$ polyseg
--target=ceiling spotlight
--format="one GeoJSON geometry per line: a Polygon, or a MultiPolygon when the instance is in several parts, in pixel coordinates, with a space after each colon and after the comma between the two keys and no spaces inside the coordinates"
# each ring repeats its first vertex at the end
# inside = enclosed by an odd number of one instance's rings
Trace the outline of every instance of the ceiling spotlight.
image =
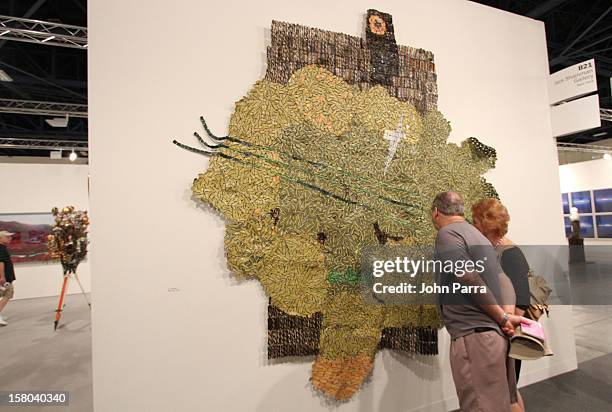
{"type": "Polygon", "coordinates": [[[68,126],[69,116],[67,115],[64,117],[58,117],[49,119],[45,119],[46,123],[53,127],[64,127],[64,128],[68,126]]]}
{"type": "Polygon", "coordinates": [[[77,158],[78,157],[77,153],[73,150],[70,154],[69,156],[69,160],[72,162],[74,162],[77,158]]]}
{"type": "Polygon", "coordinates": [[[608,160],[612,160],[612,155],[610,153],[606,153],[603,155],[603,159],[608,160]]]}

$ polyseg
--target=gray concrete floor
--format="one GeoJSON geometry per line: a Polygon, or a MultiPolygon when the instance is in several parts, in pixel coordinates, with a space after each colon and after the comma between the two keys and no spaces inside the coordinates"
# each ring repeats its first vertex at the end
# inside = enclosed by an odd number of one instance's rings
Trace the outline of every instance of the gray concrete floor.
{"type": "MultiPolygon", "coordinates": [[[[603,340],[592,345],[585,346],[580,343],[577,347],[577,355],[585,360],[579,363],[577,370],[537,383],[520,390],[524,399],[527,411],[547,412],[568,411],[610,412],[612,409],[612,353],[596,356],[596,354],[608,348],[611,340],[601,344],[603,340]]],[[[598,331],[598,334],[604,332],[610,338],[610,329],[598,331]]],[[[610,318],[606,320],[596,321],[591,324],[606,322],[609,326],[610,318]]],[[[598,338],[597,334],[591,334],[589,339],[598,338]]]]}
{"type": "MultiPolygon", "coordinates": [[[[521,388],[521,393],[525,401],[526,410],[530,412],[569,411],[608,412],[612,411],[612,341],[612,305],[573,305],[573,318],[578,364],[578,370],[521,388]]],[[[612,255],[610,246],[586,247],[587,263],[574,264],[570,265],[570,293],[574,302],[578,301],[583,302],[588,301],[587,297],[596,296],[599,300],[593,303],[612,302],[612,255]]]]}
{"type": "MultiPolygon", "coordinates": [[[[573,306],[573,318],[578,364],[612,353],[612,306],[573,306]]],[[[612,405],[609,409],[612,410],[612,405]]]]}
{"type": "Polygon", "coordinates": [[[527,411],[550,412],[562,410],[569,411],[608,412],[612,410],[612,349],[612,306],[573,306],[573,319],[575,327],[576,347],[578,362],[578,370],[536,383],[520,390],[525,402],[527,411]]]}
{"type": "Polygon", "coordinates": [[[0,406],[0,411],[14,412],[20,410],[35,412],[43,411],[88,412],[93,410],[91,358],[91,334],[90,311],[82,294],[68,295],[65,301],[66,305],[57,331],[53,328],[57,297],[30,299],[11,301],[2,314],[10,325],[0,328],[0,353],[0,391],[69,391],[69,407],[16,407],[0,406]]]}

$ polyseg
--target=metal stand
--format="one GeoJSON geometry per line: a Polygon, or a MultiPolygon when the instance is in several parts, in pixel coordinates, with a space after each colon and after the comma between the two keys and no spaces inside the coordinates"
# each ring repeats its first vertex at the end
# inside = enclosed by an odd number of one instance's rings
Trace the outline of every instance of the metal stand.
{"type": "Polygon", "coordinates": [[[91,308],[91,304],[89,300],[77,274],[75,273],[64,273],[62,287],[60,297],[56,311],[54,325],[54,330],[58,330],[57,329],[63,310],[64,304],[64,300],[70,278],[74,277],[77,282],[86,301],[89,307],[91,308]]]}

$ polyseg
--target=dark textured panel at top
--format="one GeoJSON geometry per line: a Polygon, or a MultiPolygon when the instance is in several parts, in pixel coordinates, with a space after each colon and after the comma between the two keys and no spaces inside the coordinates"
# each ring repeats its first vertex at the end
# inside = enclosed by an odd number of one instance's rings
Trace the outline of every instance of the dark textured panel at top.
{"type": "MultiPolygon", "coordinates": [[[[296,70],[308,65],[316,65],[324,68],[351,84],[356,84],[363,89],[379,84],[386,88],[390,94],[402,101],[408,101],[414,104],[419,112],[437,109],[437,86],[433,53],[425,50],[395,44],[394,37],[387,36],[378,40],[363,40],[358,37],[273,20],[272,25],[271,45],[267,51],[267,68],[266,79],[285,84],[296,70]],[[388,57],[395,53],[397,57],[388,57]]],[[[393,27],[389,16],[387,24],[393,27]]],[[[377,17],[371,13],[367,15],[377,17]]]]}

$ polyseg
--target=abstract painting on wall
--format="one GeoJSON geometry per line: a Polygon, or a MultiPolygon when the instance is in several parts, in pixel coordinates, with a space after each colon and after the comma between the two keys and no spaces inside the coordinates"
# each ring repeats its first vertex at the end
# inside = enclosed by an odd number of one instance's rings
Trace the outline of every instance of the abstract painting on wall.
{"type": "Polygon", "coordinates": [[[14,233],[12,240],[8,247],[14,263],[35,262],[39,262],[53,260],[49,253],[47,242],[47,236],[51,234],[54,221],[52,213],[16,213],[14,214],[0,214],[0,231],[8,231],[14,233]]]}
{"type": "Polygon", "coordinates": [[[182,148],[212,157],[207,170],[194,179],[192,189],[194,196],[220,212],[226,220],[225,249],[229,268],[237,278],[259,280],[268,297],[268,358],[315,357],[310,378],[314,388],[331,398],[342,401],[352,397],[371,373],[377,351],[388,349],[411,355],[437,355],[437,331],[442,325],[435,305],[391,306],[367,305],[362,298],[360,276],[361,250],[372,245],[431,245],[436,233],[430,222],[430,205],[437,192],[452,190],[461,193],[468,208],[483,197],[497,197],[496,189],[481,176],[496,165],[496,151],[472,136],[459,145],[446,142],[452,128],[437,107],[437,83],[433,52],[396,44],[392,15],[369,9],[365,17],[366,37],[362,38],[273,20],[270,45],[267,51],[267,72],[235,106],[227,135],[217,137],[202,117],[204,135],[194,134],[201,146],[197,148],[175,141],[182,148]]]}

